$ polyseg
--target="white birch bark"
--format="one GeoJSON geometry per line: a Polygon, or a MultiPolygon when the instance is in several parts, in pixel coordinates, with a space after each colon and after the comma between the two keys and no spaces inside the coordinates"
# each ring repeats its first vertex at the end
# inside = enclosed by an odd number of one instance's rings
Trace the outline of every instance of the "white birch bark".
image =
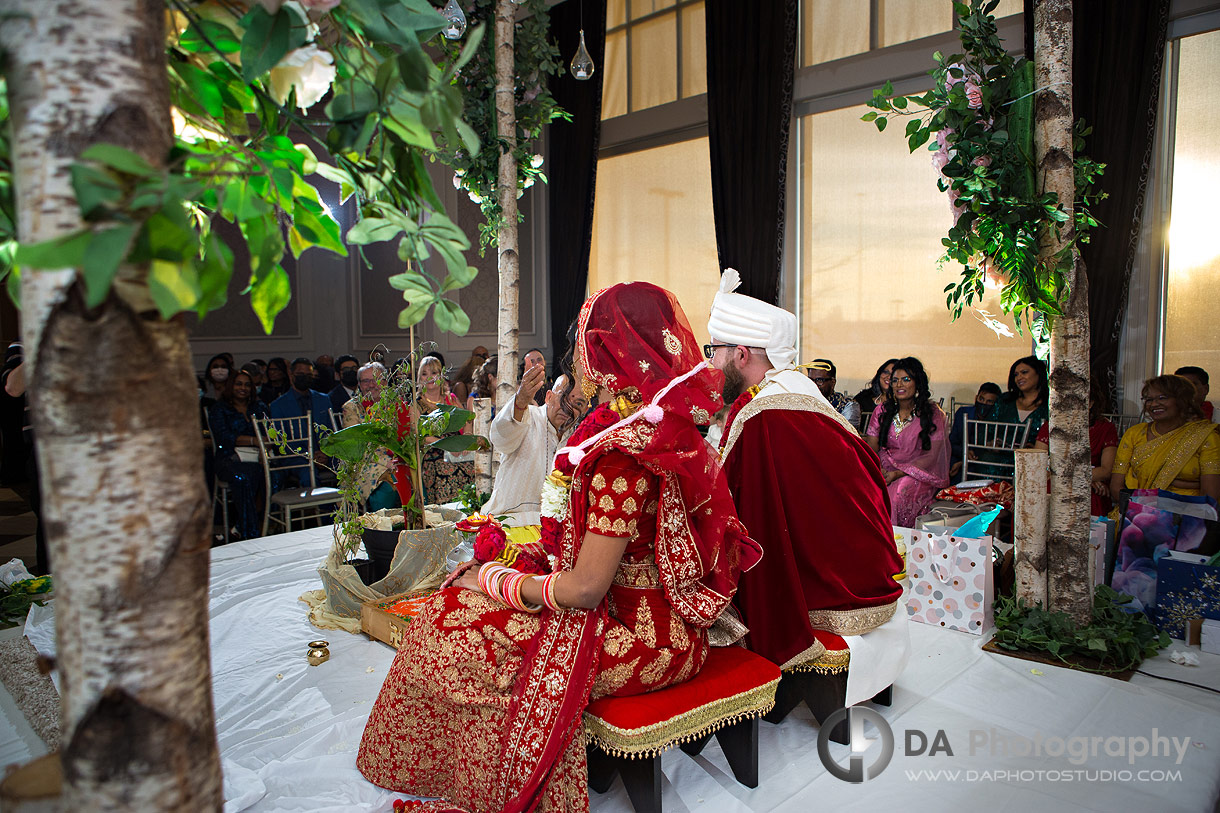
{"type": "Polygon", "coordinates": [[[1048,605],[1047,554],[1046,544],[1049,515],[1047,493],[1048,460],[1046,451],[1029,449],[1015,450],[1014,484],[1015,500],[1014,535],[1014,565],[1016,598],[1024,600],[1026,606],[1048,605]]]}
{"type": "MultiPolygon", "coordinates": [[[[1090,348],[1087,283],[1079,255],[1074,253],[1071,269],[1066,273],[1069,291],[1063,314],[1055,320],[1051,341],[1049,462],[1051,491],[1047,549],[1050,609],[1068,613],[1079,623],[1087,623],[1091,617],[1091,585],[1088,580],[1088,551],[1091,468],[1088,435],[1088,405],[1090,348]]],[[[1058,235],[1048,230],[1041,238],[1040,261],[1047,261],[1072,240],[1075,187],[1073,160],[1072,61],[1072,0],[1038,0],[1034,7],[1036,105],[1034,138],[1038,172],[1045,190],[1056,194],[1069,219],[1058,235]]]]}
{"type": "Polygon", "coordinates": [[[497,408],[502,409],[514,397],[517,387],[519,316],[518,298],[519,277],[517,183],[517,164],[514,152],[517,143],[515,105],[515,67],[514,44],[516,5],[510,0],[497,0],[495,17],[494,42],[496,78],[495,103],[497,115],[497,136],[506,145],[500,154],[497,193],[503,219],[497,238],[499,282],[498,341],[498,385],[495,396],[497,408]]]}
{"type": "MultiPolygon", "coordinates": [[[[222,786],[212,707],[207,620],[210,505],[201,475],[202,443],[189,345],[181,320],[163,322],[150,307],[143,268],[124,268],[121,282],[101,306],[88,311],[75,270],[24,273],[22,329],[43,499],[43,515],[56,583],[56,625],[62,696],[63,808],[103,811],[221,810],[222,786]]],[[[81,227],[68,170],[81,151],[95,143],[114,143],[135,151],[155,165],[164,165],[171,139],[162,0],[5,0],[3,11],[16,13],[0,26],[0,44],[6,52],[13,121],[14,165],[20,240],[39,242],[81,227]]]]}

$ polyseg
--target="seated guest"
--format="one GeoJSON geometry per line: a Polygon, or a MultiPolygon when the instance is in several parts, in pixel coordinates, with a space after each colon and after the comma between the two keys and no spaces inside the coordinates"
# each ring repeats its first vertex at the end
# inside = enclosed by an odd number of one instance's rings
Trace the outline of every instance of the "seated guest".
{"type": "Polygon", "coordinates": [[[474,376],[478,369],[489,356],[486,347],[480,345],[472,349],[470,358],[450,377],[450,388],[461,404],[466,402],[472,388],[474,376]]]}
{"type": "Polygon", "coordinates": [[[492,402],[492,413],[493,419],[495,414],[495,405],[496,391],[498,384],[497,374],[498,370],[498,356],[493,353],[480,367],[474,378],[474,386],[467,398],[466,407],[469,411],[474,411],[474,400],[481,398],[490,398],[492,402]]]}
{"type": "Polygon", "coordinates": [[[360,365],[355,356],[349,354],[345,354],[338,357],[335,363],[339,381],[328,393],[332,411],[337,413],[342,411],[344,405],[358,393],[358,372],[360,365]]]}
{"type": "Polygon", "coordinates": [[[546,393],[545,406],[536,406],[534,397],[545,381],[545,366],[537,365],[525,371],[511,407],[502,410],[491,424],[488,436],[500,458],[493,493],[480,512],[494,516],[509,515],[511,525],[537,525],[540,521],[540,494],[558,448],[588,406],[567,375],[562,375],[546,393]]]}
{"type": "Polygon", "coordinates": [[[796,318],[793,314],[759,300],[731,292],[740,284],[736,270],[725,270],[707,328],[713,342],[704,349],[725,376],[725,401],[732,403],[722,443],[724,469],[739,515],[765,552],[760,564],[742,577],[735,605],[748,629],[747,646],[787,670],[847,674],[847,706],[870,698],[891,684],[905,662],[909,645],[906,612],[896,612],[902,588],[893,578],[904,569],[894,541],[886,483],[877,456],[841,414],[827,404],[814,383],[795,369],[796,318]],[[846,638],[867,633],[869,643],[855,647],[846,638]]]}
{"type": "Polygon", "coordinates": [[[407,628],[364,731],[356,766],[371,782],[399,792],[445,798],[444,807],[476,811],[579,811],[588,807],[586,752],[580,719],[587,701],[610,695],[636,695],[677,684],[697,674],[708,653],[708,630],[730,603],[741,571],[757,563],[760,553],[737,518],[720,467],[695,426],[695,416],[709,416],[719,408],[720,376],[706,368],[688,322],[673,295],[646,282],[617,285],[591,295],[582,308],[576,353],[577,376],[584,394],[600,393],[602,404],[581,425],[557,458],[556,499],[564,504],[546,518],[544,544],[557,555],[558,565],[548,576],[535,576],[491,563],[462,565],[449,579],[454,584],[432,596],[407,628]]]}
{"type": "Polygon", "coordinates": [[[236,509],[236,526],[239,539],[251,539],[258,536],[261,529],[261,515],[257,507],[257,498],[263,485],[262,465],[257,460],[245,461],[240,459],[236,451],[238,447],[258,447],[252,417],[268,417],[268,407],[255,397],[253,378],[243,369],[229,380],[221,397],[209,410],[209,420],[215,446],[215,464],[217,476],[228,484],[236,509]]]}
{"type": "Polygon", "coordinates": [[[265,381],[264,366],[260,366],[256,359],[242,365],[241,370],[249,374],[254,384],[255,388],[253,395],[257,398],[259,390],[265,381]]]}
{"type": "Polygon", "coordinates": [[[1141,390],[1147,421],[1133,426],[1125,432],[1118,446],[1112,469],[1110,492],[1112,500],[1117,502],[1122,489],[1160,489],[1191,496],[1202,494],[1220,501],[1220,433],[1215,425],[1204,419],[1198,408],[1196,392],[1189,380],[1175,375],[1162,375],[1147,380],[1141,390]]]}
{"type": "Polygon", "coordinates": [[[1195,366],[1186,366],[1176,369],[1174,374],[1187,379],[1195,386],[1197,402],[1202,415],[1206,420],[1217,422],[1220,417],[1215,414],[1213,405],[1207,400],[1209,393],[1209,375],[1203,368],[1195,366]]]}
{"type": "MultiPolygon", "coordinates": [[[[1090,386],[1089,415],[1089,435],[1091,459],[1093,469],[1091,485],[1091,516],[1105,517],[1111,511],[1110,486],[1113,465],[1119,443],[1117,430],[1113,423],[1101,417],[1105,400],[1100,387],[1094,379],[1090,386]]],[[[1048,451],[1050,423],[1046,422],[1040,428],[1033,448],[1048,451]]]]}
{"type": "Polygon", "coordinates": [[[964,446],[965,418],[972,420],[989,420],[994,406],[1002,394],[999,385],[993,382],[986,382],[980,386],[973,403],[956,408],[951,425],[950,442],[950,476],[953,482],[959,482],[964,460],[964,446]]]}
{"type": "Polygon", "coordinates": [[[291,388],[290,376],[286,359],[279,357],[273,357],[267,364],[265,376],[266,380],[259,392],[259,399],[269,405],[291,388]]]}
{"type": "MultiPolygon", "coordinates": [[[[474,479],[474,461],[453,462],[442,449],[423,449],[420,473],[426,504],[441,504],[455,501],[460,491],[474,479]]],[[[460,406],[455,396],[449,392],[443,376],[443,368],[440,360],[430,355],[420,360],[416,389],[417,397],[416,404],[421,416],[431,413],[442,404],[456,407],[460,406]]],[[[423,443],[433,443],[439,438],[430,436],[423,439],[423,443]]]]}
{"type": "Polygon", "coordinates": [[[204,407],[208,408],[221,399],[227,388],[227,382],[234,372],[233,367],[228,359],[228,354],[221,353],[214,356],[209,360],[205,368],[202,397],[204,407]]]}
{"type": "MultiPolygon", "coordinates": [[[[394,486],[395,474],[400,461],[385,448],[364,457],[356,470],[356,485],[359,497],[369,513],[385,508],[396,508],[401,506],[401,499],[394,486]]],[[[371,362],[360,367],[357,373],[358,392],[342,408],[343,429],[367,421],[374,406],[379,402],[387,376],[386,368],[380,362],[371,362]]],[[[404,426],[410,427],[410,410],[400,403],[399,408],[400,437],[404,426]]]]}
{"type": "Polygon", "coordinates": [[[870,446],[878,452],[891,503],[891,524],[914,529],[916,519],[921,515],[940,489],[948,486],[949,450],[945,417],[938,405],[930,401],[930,390],[926,373],[919,359],[907,357],[894,364],[889,399],[872,413],[865,436],[870,446]]]}
{"type": "Polygon", "coordinates": [[[1049,417],[1049,384],[1046,364],[1033,355],[1016,360],[1010,368],[1007,385],[1009,389],[997,402],[992,412],[991,421],[1027,425],[1028,431],[1025,446],[1032,446],[1038,430],[1049,417]]]}
{"type": "Polygon", "coordinates": [[[884,403],[888,392],[893,366],[897,359],[889,359],[880,366],[868,386],[854,396],[861,409],[861,421],[865,422],[878,405],[884,403]]]}
{"type": "Polygon", "coordinates": [[[816,359],[806,366],[806,373],[833,407],[846,417],[851,424],[859,431],[861,427],[861,412],[860,405],[852,398],[842,393],[836,392],[837,372],[836,366],[829,359],[816,359]]]}
{"type": "MultiPolygon", "coordinates": [[[[272,418],[302,418],[313,434],[315,463],[325,465],[327,458],[318,447],[318,424],[332,429],[329,412],[330,402],[327,396],[310,388],[315,378],[314,364],[307,358],[302,357],[294,360],[290,368],[291,378],[291,388],[270,404],[269,412],[272,418]]],[[[277,491],[284,482],[295,478],[299,484],[307,485],[309,478],[308,471],[303,466],[277,471],[279,484],[272,484],[277,491]]],[[[302,439],[305,429],[303,425],[294,430],[302,439]]]]}
{"type": "Polygon", "coordinates": [[[323,354],[318,356],[314,363],[314,381],[312,388],[317,391],[325,394],[330,392],[335,386],[334,358],[328,354],[323,354]]]}

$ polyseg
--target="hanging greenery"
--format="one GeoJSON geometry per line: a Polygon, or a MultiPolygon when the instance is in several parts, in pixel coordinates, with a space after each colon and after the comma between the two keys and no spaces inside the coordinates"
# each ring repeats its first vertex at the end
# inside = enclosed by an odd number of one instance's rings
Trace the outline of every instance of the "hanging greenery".
{"type": "MultiPolygon", "coordinates": [[[[524,12],[517,21],[514,34],[516,129],[516,146],[514,150],[518,171],[518,198],[537,181],[546,182],[542,156],[535,151],[544,125],[556,119],[569,120],[570,116],[560,108],[548,90],[548,77],[562,74],[564,67],[558,47],[549,37],[549,15],[546,0],[524,0],[517,5],[524,12]]],[[[443,160],[455,169],[454,185],[480,207],[485,219],[480,228],[480,248],[495,245],[497,232],[504,225],[497,190],[500,153],[507,149],[507,143],[495,136],[497,129],[495,102],[496,79],[493,37],[487,36],[473,58],[459,71],[455,80],[465,100],[462,118],[483,135],[488,148],[473,154],[460,143],[447,139],[443,160]]],[[[463,4],[471,25],[479,24],[488,29],[494,27],[495,0],[466,0],[463,4]]],[[[455,42],[449,46],[451,58],[460,46],[455,42]]],[[[525,217],[518,211],[518,221],[525,217]]]]}
{"type": "MultiPolygon", "coordinates": [[[[428,160],[458,144],[470,157],[481,154],[475,129],[462,119],[463,96],[453,77],[480,51],[481,30],[438,64],[428,54],[447,21],[425,0],[168,0],[167,56],[175,142],[165,170],[118,146],[99,144],[83,152],[73,170],[73,184],[86,228],[50,242],[18,247],[16,264],[28,268],[81,268],[88,305],[104,302],[124,266],[148,267],[147,292],[164,319],[187,310],[203,315],[226,304],[235,255],[214,228],[219,219],[235,225],[249,257],[250,275],[244,290],[268,334],[290,297],[290,281],[281,263],[287,250],[295,257],[314,247],[347,256],[346,246],[395,240],[401,265],[388,279],[407,301],[397,321],[405,329],[432,311],[438,328],[462,334],[470,327],[466,313],[443,294],[470,284],[477,272],[464,259],[471,242],[446,215],[426,169],[428,160]],[[354,199],[359,220],[342,239],[338,223],[319,191],[321,178],[340,186],[332,206],[354,199]],[[441,279],[426,272],[422,261],[435,254],[443,260],[441,279]],[[333,165],[317,159],[322,150],[334,157],[333,165]]],[[[0,264],[12,231],[7,204],[0,206],[0,264]]],[[[7,145],[0,157],[0,198],[7,198],[7,145]]]]}
{"type": "Polygon", "coordinates": [[[1000,285],[1002,310],[1015,316],[1018,330],[1024,323],[1040,341],[1048,338],[1051,323],[1067,296],[1065,272],[1070,269],[1078,243],[1087,243],[1091,227],[1098,225],[1089,208],[1106,195],[1093,186],[1105,166],[1081,154],[1089,130],[1081,120],[1076,124],[1074,141],[1076,196],[1071,240],[1048,262],[1039,262],[1039,239],[1044,227],[1059,235],[1069,220],[1053,192],[1040,192],[1036,181],[1033,144],[1034,66],[1030,60],[1010,55],[999,38],[993,14],[999,0],[971,0],[952,4],[960,27],[963,54],[934,53],[933,89],[922,95],[894,96],[892,82],[874,91],[867,105],[874,109],[861,117],[883,131],[891,117],[908,116],[905,133],[911,153],[926,144],[941,175],[937,186],[948,195],[954,221],[942,243],[946,247],[940,263],[953,262],[962,265],[960,280],[945,286],[946,304],[955,318],[984,296],[986,284],[1000,285]]]}

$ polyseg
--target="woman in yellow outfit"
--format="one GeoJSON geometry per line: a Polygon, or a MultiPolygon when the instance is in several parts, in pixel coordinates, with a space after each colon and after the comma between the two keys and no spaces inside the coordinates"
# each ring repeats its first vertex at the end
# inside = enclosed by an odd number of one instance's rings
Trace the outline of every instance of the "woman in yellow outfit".
{"type": "Polygon", "coordinates": [[[1172,375],[1161,375],[1145,382],[1142,392],[1144,407],[1149,420],[1129,428],[1121,439],[1113,466],[1110,487],[1112,498],[1117,503],[1121,489],[1161,489],[1188,496],[1205,495],[1220,502],[1220,436],[1217,425],[1203,419],[1197,409],[1193,384],[1185,378],[1172,375]]]}

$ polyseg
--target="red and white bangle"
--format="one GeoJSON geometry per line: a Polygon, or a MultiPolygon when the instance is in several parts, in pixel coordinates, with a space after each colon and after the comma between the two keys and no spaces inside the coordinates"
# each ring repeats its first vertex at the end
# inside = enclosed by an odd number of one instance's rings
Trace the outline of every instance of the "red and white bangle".
{"type": "Polygon", "coordinates": [[[559,572],[555,572],[544,577],[535,577],[536,580],[541,580],[541,584],[543,597],[543,606],[553,611],[558,611],[562,609],[555,600],[555,584],[560,574],[559,572]]]}
{"type": "Polygon", "coordinates": [[[531,578],[528,574],[520,573],[512,576],[505,586],[505,594],[509,604],[519,610],[530,613],[539,613],[543,606],[539,604],[531,604],[526,602],[522,594],[522,588],[526,580],[531,578]]]}

